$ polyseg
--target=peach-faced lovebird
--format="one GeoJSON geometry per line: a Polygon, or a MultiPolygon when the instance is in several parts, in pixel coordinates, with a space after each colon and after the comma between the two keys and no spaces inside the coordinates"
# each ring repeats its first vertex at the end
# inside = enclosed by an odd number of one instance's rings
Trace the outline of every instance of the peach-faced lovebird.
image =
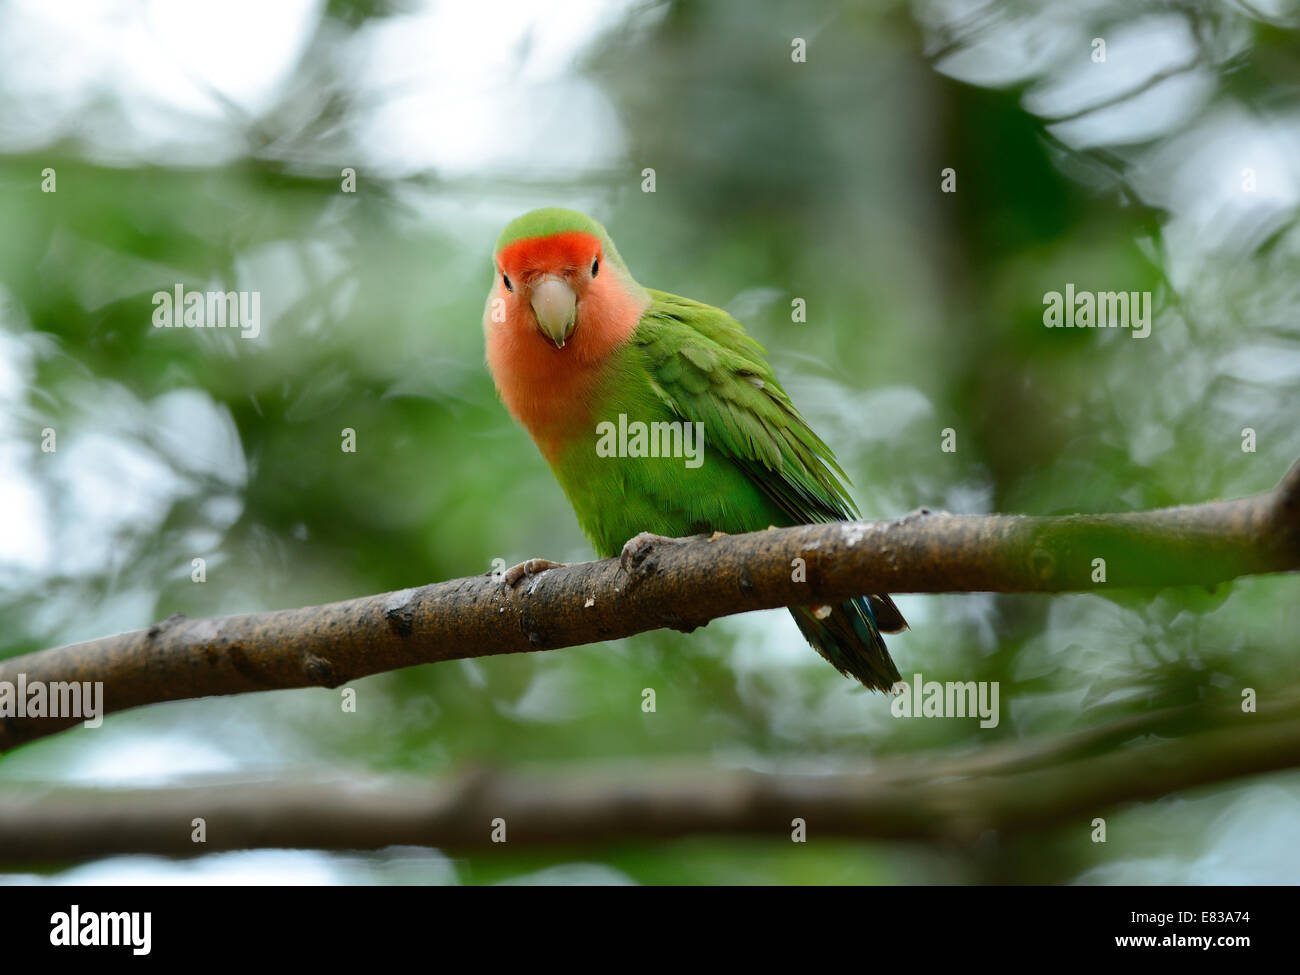
{"type": "MultiPolygon", "coordinates": [[[[495,279],[484,314],[487,362],[509,413],[525,427],[552,468],[586,533],[602,557],[612,557],[639,539],[757,531],[773,526],[847,520],[858,514],[845,489],[846,478],[829,449],[800,416],[764,358],[764,351],[725,311],[685,298],[644,288],[634,280],[604,228],[585,214],[547,207],[511,221],[497,241],[495,279]]],[[[872,689],[889,690],[900,678],[879,633],[902,631],[907,625],[889,595],[870,595],[835,605],[791,609],[796,624],[813,647],[838,670],[872,689]]],[[[535,560],[515,568],[530,573],[554,564],[535,560]]]]}

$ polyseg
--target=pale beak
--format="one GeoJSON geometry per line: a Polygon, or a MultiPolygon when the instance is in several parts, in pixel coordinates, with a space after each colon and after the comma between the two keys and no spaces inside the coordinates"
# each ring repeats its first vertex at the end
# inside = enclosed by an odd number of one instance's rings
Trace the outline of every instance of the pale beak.
{"type": "Polygon", "coordinates": [[[574,329],[576,317],[576,295],[568,283],[558,276],[546,275],[532,288],[531,303],[539,327],[558,349],[562,349],[574,329]]]}

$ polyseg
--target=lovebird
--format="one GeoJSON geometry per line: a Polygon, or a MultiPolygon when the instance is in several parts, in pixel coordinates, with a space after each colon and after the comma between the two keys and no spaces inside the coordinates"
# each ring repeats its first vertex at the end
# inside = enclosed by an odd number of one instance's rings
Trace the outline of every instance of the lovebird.
{"type": "MultiPolygon", "coordinates": [[[[629,547],[708,533],[737,534],[781,526],[853,519],[859,515],[847,491],[848,480],[829,449],[800,415],[765,359],[765,351],[725,310],[641,286],[632,276],[604,227],[586,215],[568,209],[545,207],[510,221],[496,243],[494,280],[484,312],[487,363],[500,396],[511,415],[527,430],[564,490],[580,524],[601,557],[628,556],[629,547]]],[[[900,678],[880,633],[900,632],[908,626],[889,595],[869,595],[835,605],[792,608],[791,613],[804,637],[835,669],[874,690],[888,691],[900,678]]],[[[509,581],[557,565],[537,558],[512,569],[509,581]]]]}

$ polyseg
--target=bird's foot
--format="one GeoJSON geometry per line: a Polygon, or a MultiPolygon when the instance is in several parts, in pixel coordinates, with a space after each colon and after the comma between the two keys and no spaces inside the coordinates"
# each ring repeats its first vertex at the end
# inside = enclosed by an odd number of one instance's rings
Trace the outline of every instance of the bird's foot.
{"type": "Polygon", "coordinates": [[[713,542],[725,537],[727,537],[728,533],[720,531],[714,531],[710,537],[709,535],[708,541],[713,542]]]}
{"type": "Polygon", "coordinates": [[[667,544],[681,544],[693,539],[681,539],[658,535],[650,532],[642,532],[625,542],[620,557],[620,566],[623,572],[630,576],[636,576],[644,570],[645,562],[657,546],[667,544]]]}
{"type": "Polygon", "coordinates": [[[565,567],[565,563],[559,563],[543,558],[533,558],[520,563],[505,570],[502,579],[505,585],[514,588],[524,577],[536,575],[553,569],[565,567]]]}

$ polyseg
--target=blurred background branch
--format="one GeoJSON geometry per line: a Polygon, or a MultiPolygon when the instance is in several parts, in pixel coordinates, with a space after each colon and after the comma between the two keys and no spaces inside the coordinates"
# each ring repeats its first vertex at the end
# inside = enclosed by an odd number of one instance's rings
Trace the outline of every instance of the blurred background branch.
{"type": "Polygon", "coordinates": [[[1118,805],[1300,765],[1300,687],[1271,699],[1264,713],[1243,713],[1240,707],[1182,709],[1096,729],[1093,733],[961,756],[886,761],[860,774],[771,774],[711,769],[642,769],[634,776],[596,772],[501,772],[476,770],[444,782],[354,778],[319,783],[233,782],[203,787],[129,791],[81,790],[0,797],[0,862],[60,862],[129,853],[177,856],[254,848],[374,850],[395,846],[430,846],[454,852],[539,846],[573,847],[696,836],[750,834],[788,841],[801,819],[810,843],[832,838],[863,838],[969,844],[991,831],[1035,831],[1067,826],[1083,836],[1097,832],[1093,821],[1118,805]],[[1151,737],[1181,728],[1192,733],[1172,740],[1151,737]],[[194,842],[196,819],[201,819],[204,842],[194,842]]]}

